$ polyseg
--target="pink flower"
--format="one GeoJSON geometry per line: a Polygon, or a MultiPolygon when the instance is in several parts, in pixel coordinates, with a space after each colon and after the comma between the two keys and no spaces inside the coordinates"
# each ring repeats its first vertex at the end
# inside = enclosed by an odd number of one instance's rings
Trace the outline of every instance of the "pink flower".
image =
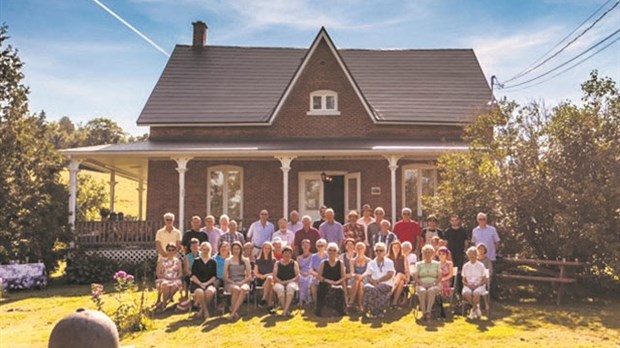
{"type": "Polygon", "coordinates": [[[121,270],[122,271],[118,271],[114,276],[114,279],[125,279],[127,275],[127,273],[126,272],[121,270]]]}
{"type": "Polygon", "coordinates": [[[125,279],[128,281],[134,281],[134,276],[130,274],[128,274],[125,279]]]}

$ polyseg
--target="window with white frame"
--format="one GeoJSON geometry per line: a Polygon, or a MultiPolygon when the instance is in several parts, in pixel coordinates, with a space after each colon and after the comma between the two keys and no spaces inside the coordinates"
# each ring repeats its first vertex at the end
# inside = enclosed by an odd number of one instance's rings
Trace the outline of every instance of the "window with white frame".
{"type": "Polygon", "coordinates": [[[402,192],[403,207],[408,207],[412,209],[414,213],[420,216],[424,216],[426,212],[423,209],[423,204],[422,199],[426,196],[431,196],[435,195],[437,187],[437,172],[436,168],[430,165],[407,165],[402,167],[402,184],[403,194],[402,192]]]}
{"type": "Polygon", "coordinates": [[[243,171],[242,167],[234,166],[216,166],[208,168],[207,201],[207,214],[213,215],[217,218],[223,214],[227,214],[232,219],[241,221],[243,217],[243,171]]]}
{"type": "Polygon", "coordinates": [[[319,90],[311,93],[310,96],[310,110],[306,113],[309,115],[340,115],[340,111],[338,109],[338,96],[336,92],[328,90],[319,90]]]}

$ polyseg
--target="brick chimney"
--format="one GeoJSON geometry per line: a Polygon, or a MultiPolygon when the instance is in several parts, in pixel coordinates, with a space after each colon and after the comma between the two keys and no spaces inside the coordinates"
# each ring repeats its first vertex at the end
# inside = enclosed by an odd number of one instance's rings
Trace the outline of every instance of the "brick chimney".
{"type": "Polygon", "coordinates": [[[199,21],[192,23],[193,25],[193,48],[201,48],[206,46],[207,40],[207,31],[208,27],[207,27],[206,23],[205,23],[201,21],[199,21]]]}

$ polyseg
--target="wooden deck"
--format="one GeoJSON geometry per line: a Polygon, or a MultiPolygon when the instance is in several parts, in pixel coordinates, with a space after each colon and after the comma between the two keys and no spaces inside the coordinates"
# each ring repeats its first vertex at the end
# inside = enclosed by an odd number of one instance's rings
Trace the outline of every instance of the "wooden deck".
{"type": "Polygon", "coordinates": [[[144,246],[154,246],[155,237],[156,231],[163,225],[159,222],[147,221],[109,221],[101,222],[92,221],[88,222],[76,222],[75,227],[75,242],[77,247],[84,248],[94,248],[111,247],[130,248],[144,246]]]}

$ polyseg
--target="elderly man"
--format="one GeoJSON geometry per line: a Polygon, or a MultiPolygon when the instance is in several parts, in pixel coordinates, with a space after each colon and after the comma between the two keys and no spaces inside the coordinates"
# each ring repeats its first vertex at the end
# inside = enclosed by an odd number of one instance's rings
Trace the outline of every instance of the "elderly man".
{"type": "Polygon", "coordinates": [[[295,233],[288,229],[288,224],[286,218],[281,218],[278,222],[279,231],[274,232],[273,237],[273,242],[278,238],[283,242],[285,246],[287,245],[293,248],[295,233]]]}
{"type": "Polygon", "coordinates": [[[303,228],[296,232],[294,240],[294,247],[296,255],[300,255],[303,253],[302,248],[302,241],[307,238],[310,242],[311,250],[312,254],[317,252],[316,243],[320,238],[320,234],[318,230],[312,227],[312,218],[306,214],[302,219],[303,228]]]}
{"type": "Polygon", "coordinates": [[[181,231],[175,228],[174,225],[175,215],[169,212],[164,215],[164,220],[165,226],[156,232],[156,247],[159,255],[159,259],[167,257],[167,252],[164,248],[171,242],[176,244],[176,248],[178,251],[181,245],[182,238],[181,231]]]}
{"type": "Polygon", "coordinates": [[[394,225],[393,231],[401,242],[407,242],[407,241],[411,243],[416,253],[419,251],[422,245],[422,231],[419,224],[415,221],[411,219],[412,215],[412,210],[409,208],[403,208],[401,213],[402,219],[394,225]]]}
{"type": "Polygon", "coordinates": [[[348,222],[343,227],[344,237],[353,239],[355,243],[360,242],[365,242],[366,235],[364,226],[358,223],[358,214],[354,209],[348,213],[348,222]]]}
{"type": "Polygon", "coordinates": [[[243,244],[245,241],[243,234],[237,231],[238,227],[238,225],[236,221],[235,220],[231,220],[227,222],[227,232],[225,232],[221,235],[219,240],[220,242],[225,241],[232,245],[233,242],[237,241],[243,244]]]}
{"type": "Polygon", "coordinates": [[[287,224],[287,229],[293,232],[294,235],[298,230],[303,229],[303,225],[300,219],[300,215],[298,211],[294,210],[292,211],[291,211],[289,216],[289,220],[287,224]]]}
{"type": "Polygon", "coordinates": [[[390,231],[391,223],[387,220],[381,220],[381,230],[379,233],[375,234],[373,240],[372,245],[373,249],[377,243],[383,243],[389,247],[393,241],[398,241],[397,237],[394,233],[390,231]]]}
{"type": "Polygon", "coordinates": [[[254,253],[257,257],[260,255],[263,244],[272,240],[273,234],[275,231],[274,225],[268,221],[269,215],[268,210],[262,209],[259,214],[259,220],[253,223],[250,227],[247,234],[248,240],[252,242],[254,249],[254,253]]]}
{"type": "Polygon", "coordinates": [[[381,229],[381,223],[384,219],[385,213],[384,209],[381,207],[377,207],[374,211],[375,220],[368,225],[366,229],[366,237],[367,245],[371,247],[366,249],[370,257],[374,257],[373,252],[374,251],[373,242],[376,234],[380,233],[381,229]]]}
{"type": "Polygon", "coordinates": [[[477,213],[477,220],[479,225],[473,229],[472,234],[472,242],[475,246],[482,242],[487,248],[487,256],[492,262],[496,262],[496,252],[499,247],[500,239],[498,235],[497,231],[495,227],[487,224],[487,215],[483,213],[477,213]]]}
{"type": "Polygon", "coordinates": [[[328,242],[326,243],[334,243],[339,246],[342,246],[342,241],[344,240],[344,236],[343,227],[341,223],[335,220],[335,214],[333,209],[330,208],[325,210],[325,222],[322,223],[319,228],[320,236],[328,242]]]}
{"type": "Polygon", "coordinates": [[[205,227],[200,230],[207,234],[209,242],[212,246],[212,255],[216,254],[219,248],[219,239],[222,234],[221,230],[215,226],[215,217],[211,215],[205,216],[205,227]]]}
{"type": "Polygon", "coordinates": [[[183,253],[186,254],[190,253],[190,245],[193,238],[197,238],[199,246],[204,242],[208,241],[208,237],[205,233],[200,231],[201,227],[202,219],[198,216],[193,216],[191,220],[191,229],[184,232],[182,239],[183,253]]]}

